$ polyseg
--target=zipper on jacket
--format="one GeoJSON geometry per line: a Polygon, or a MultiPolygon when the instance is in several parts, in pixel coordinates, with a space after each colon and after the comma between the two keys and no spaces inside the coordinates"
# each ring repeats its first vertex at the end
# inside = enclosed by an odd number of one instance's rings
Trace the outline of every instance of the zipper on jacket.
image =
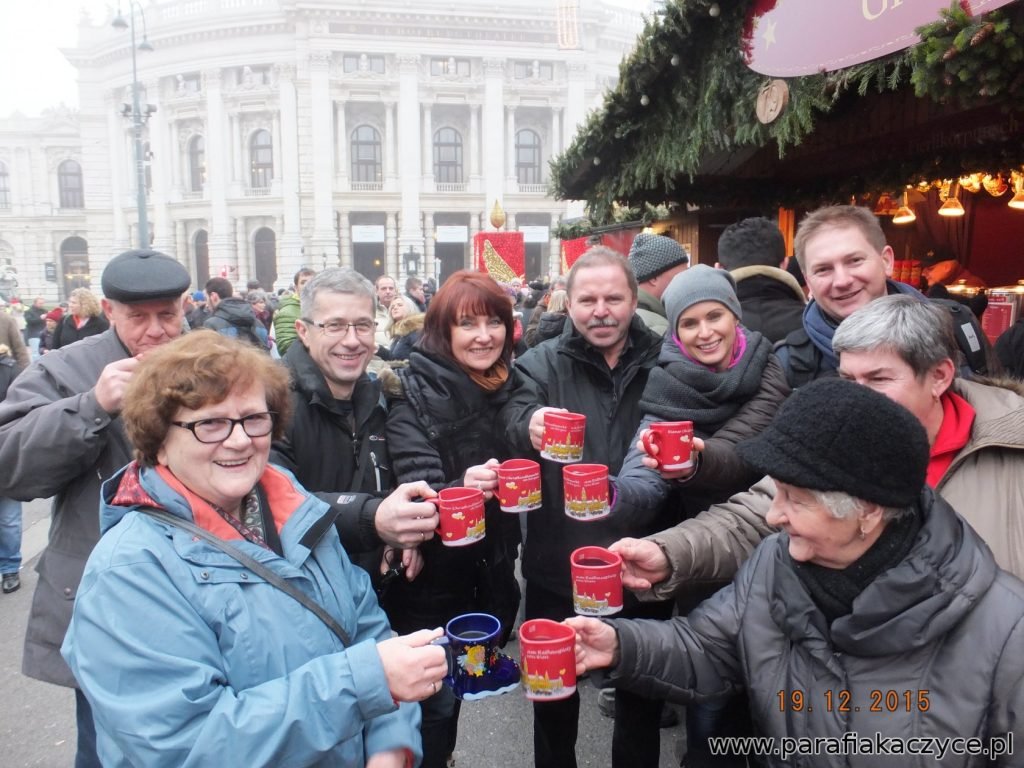
{"type": "Polygon", "coordinates": [[[369,454],[370,459],[373,466],[376,483],[376,489],[379,493],[383,491],[379,466],[375,452],[371,450],[369,454]]]}

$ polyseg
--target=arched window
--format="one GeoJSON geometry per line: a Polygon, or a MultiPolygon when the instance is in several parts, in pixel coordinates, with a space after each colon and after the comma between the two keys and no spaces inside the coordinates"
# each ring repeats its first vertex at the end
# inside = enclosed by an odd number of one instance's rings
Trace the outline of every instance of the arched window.
{"type": "Polygon", "coordinates": [[[459,132],[452,128],[446,127],[440,129],[435,133],[433,146],[434,162],[434,173],[435,181],[439,183],[463,183],[463,153],[462,138],[459,132]]]}
{"type": "Polygon", "coordinates": [[[205,141],[203,135],[195,135],[189,140],[188,147],[189,175],[189,189],[193,192],[202,192],[205,182],[205,141]]]}
{"type": "Polygon", "coordinates": [[[8,169],[5,163],[0,162],[0,209],[9,209],[11,205],[10,186],[10,178],[8,169]]]}
{"type": "Polygon", "coordinates": [[[255,188],[266,188],[270,186],[273,178],[273,152],[270,132],[264,129],[259,129],[252,136],[250,140],[250,187],[255,188]]]}
{"type": "Polygon", "coordinates": [[[524,129],[516,132],[515,143],[516,171],[519,184],[542,184],[541,171],[541,144],[539,135],[535,131],[528,129],[524,129]]]}
{"type": "Polygon", "coordinates": [[[78,162],[71,160],[65,160],[58,167],[59,207],[63,209],[79,209],[84,208],[84,194],[81,167],[78,162]]]}
{"type": "Polygon", "coordinates": [[[64,296],[68,296],[72,290],[81,287],[90,288],[90,270],[87,241],[77,235],[65,239],[61,244],[60,250],[64,292],[64,296]]]}
{"type": "Polygon", "coordinates": [[[380,182],[382,178],[382,147],[380,133],[373,127],[369,125],[360,125],[353,131],[351,141],[351,166],[352,181],[359,182],[380,182]]]}

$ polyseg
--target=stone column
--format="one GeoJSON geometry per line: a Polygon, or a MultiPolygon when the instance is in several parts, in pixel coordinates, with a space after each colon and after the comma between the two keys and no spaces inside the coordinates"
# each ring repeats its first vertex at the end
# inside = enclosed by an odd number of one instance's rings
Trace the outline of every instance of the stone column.
{"type": "Polygon", "coordinates": [[[334,107],[337,135],[337,159],[336,172],[339,182],[339,189],[348,190],[348,179],[350,170],[348,157],[349,141],[346,118],[346,102],[335,102],[334,107]]]}
{"type": "Polygon", "coordinates": [[[401,186],[401,230],[399,234],[398,250],[403,251],[412,246],[422,253],[423,249],[423,235],[419,225],[420,218],[419,197],[422,178],[421,149],[423,144],[420,129],[420,112],[418,88],[419,55],[399,55],[397,59],[399,68],[399,92],[398,115],[401,186]]]}
{"type": "Polygon", "coordinates": [[[195,256],[188,247],[186,224],[185,220],[178,220],[174,222],[174,251],[176,259],[184,265],[185,265],[193,279],[193,286],[197,289],[202,289],[203,285],[198,274],[195,256]]]}
{"type": "Polygon", "coordinates": [[[385,258],[386,272],[395,277],[397,283],[403,270],[400,266],[400,260],[398,256],[396,212],[386,212],[385,239],[385,258]]]}
{"type": "MultiPolygon", "coordinates": [[[[112,243],[116,252],[120,252],[127,249],[129,241],[128,237],[127,226],[122,197],[123,193],[122,184],[123,177],[122,156],[119,151],[121,135],[118,122],[121,118],[115,112],[113,94],[108,94],[104,101],[107,114],[107,126],[110,168],[110,203],[112,207],[113,221],[112,243]]],[[[61,268],[58,258],[58,273],[61,268]]],[[[58,283],[60,279],[58,274],[58,283]]]]}
{"type": "Polygon", "coordinates": [[[254,265],[249,251],[246,221],[244,217],[238,217],[234,219],[235,229],[235,241],[237,250],[239,267],[237,279],[237,285],[243,288],[250,278],[254,276],[254,265]]]}
{"type": "Polygon", "coordinates": [[[235,198],[242,197],[246,186],[246,167],[244,149],[245,142],[242,133],[242,115],[231,115],[229,130],[232,159],[231,180],[229,186],[230,196],[235,198]]]}
{"type": "Polygon", "coordinates": [[[499,59],[484,59],[485,97],[482,113],[482,153],[484,169],[485,209],[490,210],[494,203],[503,201],[504,187],[504,167],[505,162],[503,112],[503,84],[504,62],[499,59]]]}
{"type": "Polygon", "coordinates": [[[340,260],[341,266],[345,267],[354,268],[354,256],[351,235],[351,229],[349,215],[347,211],[340,211],[338,215],[339,219],[338,225],[340,238],[340,260]]]}
{"type": "Polygon", "coordinates": [[[586,64],[580,52],[581,58],[568,62],[568,88],[566,108],[562,128],[562,146],[569,146],[579,125],[586,117],[585,97],[586,75],[586,64]]]}
{"type": "Polygon", "coordinates": [[[515,146],[516,140],[515,134],[516,132],[515,107],[510,105],[507,109],[507,127],[506,131],[507,139],[507,158],[506,175],[508,184],[507,188],[511,190],[515,189],[515,184],[517,179],[516,168],[515,146]]]}
{"type": "Polygon", "coordinates": [[[182,180],[183,176],[183,164],[187,157],[187,152],[183,151],[183,143],[186,139],[184,130],[179,135],[178,126],[172,121],[167,127],[168,135],[167,145],[171,154],[170,161],[173,189],[175,200],[180,201],[184,188],[182,180]]]}
{"type": "MultiPolygon", "coordinates": [[[[554,158],[560,151],[560,110],[555,106],[551,111],[551,136],[549,144],[549,151],[546,158],[554,158]]],[[[547,177],[546,171],[541,176],[547,177]]],[[[543,164],[546,166],[546,162],[543,164]]]]}
{"type": "Polygon", "coordinates": [[[282,195],[284,222],[284,231],[278,242],[278,272],[283,275],[294,274],[300,266],[303,258],[300,214],[297,115],[297,103],[294,66],[280,65],[278,69],[278,81],[280,89],[280,128],[282,195]]]}
{"type": "Polygon", "coordinates": [[[159,100],[160,91],[159,81],[155,79],[147,82],[146,91],[157,110],[150,118],[148,128],[151,155],[150,166],[152,188],[149,194],[153,212],[152,232],[154,240],[154,249],[174,256],[173,243],[173,227],[168,209],[167,192],[169,185],[169,155],[164,113],[160,107],[159,100]]]}
{"type": "Polygon", "coordinates": [[[393,188],[396,176],[395,165],[396,155],[395,112],[396,106],[393,102],[385,103],[385,135],[382,142],[384,158],[385,189],[389,190],[393,188]]]}
{"type": "Polygon", "coordinates": [[[309,57],[309,68],[311,99],[313,166],[313,198],[314,216],[311,246],[316,253],[327,253],[328,263],[338,264],[338,247],[334,227],[333,197],[332,116],[329,83],[329,69],[331,54],[327,51],[313,51],[309,57]]]}
{"type": "Polygon", "coordinates": [[[237,252],[235,248],[234,232],[229,219],[226,198],[227,166],[226,129],[221,86],[223,73],[218,69],[204,73],[203,91],[206,95],[207,115],[205,152],[206,170],[206,184],[212,212],[211,230],[209,240],[209,248],[211,271],[216,274],[222,266],[228,267],[229,278],[233,278],[231,270],[237,270],[237,252]]]}
{"type": "Polygon", "coordinates": [[[550,223],[550,244],[549,257],[546,271],[548,275],[558,275],[561,271],[561,240],[553,234],[559,222],[559,215],[552,213],[550,223]]]}
{"type": "Polygon", "coordinates": [[[478,104],[470,104],[470,110],[469,161],[470,183],[470,191],[478,191],[480,180],[480,122],[479,118],[480,108],[478,104]]]}
{"type": "Polygon", "coordinates": [[[436,228],[433,211],[425,211],[423,215],[424,223],[424,238],[425,250],[422,258],[421,277],[424,279],[435,276],[435,257],[436,245],[435,234],[436,228]]]}
{"type": "Polygon", "coordinates": [[[423,103],[423,185],[422,189],[425,191],[433,191],[434,176],[433,175],[433,138],[432,115],[432,105],[429,103],[423,103]]]}

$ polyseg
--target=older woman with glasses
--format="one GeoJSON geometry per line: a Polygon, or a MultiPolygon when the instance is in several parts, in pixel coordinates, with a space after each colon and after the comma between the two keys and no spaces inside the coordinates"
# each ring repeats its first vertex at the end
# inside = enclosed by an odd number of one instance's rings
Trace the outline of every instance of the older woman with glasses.
{"type": "Polygon", "coordinates": [[[446,670],[444,651],[428,644],[440,631],[394,638],[365,572],[351,564],[341,546],[327,505],[300,488],[291,475],[267,463],[272,438],[281,436],[289,410],[288,373],[251,345],[200,330],[146,355],[129,384],[121,417],[137,458],[103,486],[100,514],[103,536],[87,563],[63,652],[95,715],[98,752],[105,766],[261,765],[406,767],[419,761],[419,710],[408,704],[434,694],[446,670]]]}

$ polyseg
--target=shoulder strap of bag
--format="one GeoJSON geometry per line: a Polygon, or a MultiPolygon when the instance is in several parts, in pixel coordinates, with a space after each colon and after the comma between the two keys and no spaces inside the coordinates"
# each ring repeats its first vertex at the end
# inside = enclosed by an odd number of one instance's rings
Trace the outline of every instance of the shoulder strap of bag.
{"type": "Polygon", "coordinates": [[[265,580],[297,601],[317,616],[330,629],[334,632],[346,647],[351,646],[351,639],[348,634],[340,625],[321,605],[276,573],[255,559],[195,524],[162,510],[140,506],[139,511],[165,523],[182,529],[202,539],[217,549],[233,558],[265,580]]]}

